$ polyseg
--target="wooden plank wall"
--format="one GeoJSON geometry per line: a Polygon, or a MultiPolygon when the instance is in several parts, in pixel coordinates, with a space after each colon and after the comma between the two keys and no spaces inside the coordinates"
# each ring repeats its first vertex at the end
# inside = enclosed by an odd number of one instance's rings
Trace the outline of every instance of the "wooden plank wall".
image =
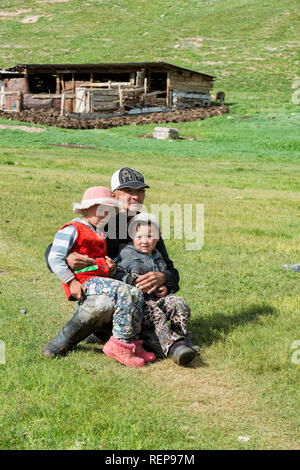
{"type": "Polygon", "coordinates": [[[191,92],[204,93],[209,93],[209,91],[213,86],[213,78],[211,78],[197,74],[187,71],[180,71],[180,73],[177,71],[169,71],[170,85],[170,90],[174,90],[191,92]]]}
{"type": "Polygon", "coordinates": [[[91,112],[96,112],[102,110],[115,110],[119,108],[119,93],[118,89],[111,90],[105,89],[90,90],[91,96],[91,112]]]}

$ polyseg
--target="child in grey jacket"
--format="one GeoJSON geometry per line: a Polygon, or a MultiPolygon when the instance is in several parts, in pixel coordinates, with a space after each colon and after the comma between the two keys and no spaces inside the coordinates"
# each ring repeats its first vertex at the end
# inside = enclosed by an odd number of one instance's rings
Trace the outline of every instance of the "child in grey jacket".
{"type": "MultiPolygon", "coordinates": [[[[182,297],[175,296],[170,294],[167,287],[163,285],[150,294],[144,294],[143,316],[143,328],[154,328],[157,337],[165,357],[172,356],[175,362],[181,366],[191,361],[196,356],[196,351],[190,343],[191,333],[188,329],[188,324],[190,319],[191,313],[190,309],[182,297]],[[170,319],[170,327],[167,325],[170,319]]],[[[132,242],[121,246],[116,263],[116,269],[115,278],[129,284],[134,285],[138,276],[152,271],[157,272],[163,272],[166,268],[166,264],[160,252],[155,248],[160,236],[160,230],[159,223],[155,217],[150,214],[144,213],[140,213],[131,220],[128,229],[132,242]]]]}

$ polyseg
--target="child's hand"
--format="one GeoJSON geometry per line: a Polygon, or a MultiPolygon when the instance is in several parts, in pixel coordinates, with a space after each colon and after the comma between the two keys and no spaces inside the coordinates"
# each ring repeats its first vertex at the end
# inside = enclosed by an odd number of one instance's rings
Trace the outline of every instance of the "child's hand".
{"type": "Polygon", "coordinates": [[[110,257],[106,256],[105,259],[107,264],[109,268],[109,274],[113,273],[115,271],[116,267],[115,263],[110,257]]]}
{"type": "Polygon", "coordinates": [[[168,288],[164,285],[159,287],[158,287],[157,291],[159,291],[159,293],[156,293],[156,296],[159,298],[166,296],[168,293],[168,288]]]}
{"type": "Polygon", "coordinates": [[[87,288],[74,278],[73,278],[69,283],[70,290],[73,297],[77,299],[80,299],[82,296],[82,291],[85,292],[87,288]]]}

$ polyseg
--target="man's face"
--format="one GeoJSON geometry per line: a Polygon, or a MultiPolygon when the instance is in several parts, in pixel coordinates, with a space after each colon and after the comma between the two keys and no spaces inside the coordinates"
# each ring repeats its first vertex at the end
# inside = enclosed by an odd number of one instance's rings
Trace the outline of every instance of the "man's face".
{"type": "Polygon", "coordinates": [[[143,188],[133,189],[135,188],[125,188],[113,191],[113,195],[122,205],[121,213],[123,211],[128,211],[129,214],[135,215],[135,213],[141,210],[144,201],[145,195],[145,189],[143,188]]]}

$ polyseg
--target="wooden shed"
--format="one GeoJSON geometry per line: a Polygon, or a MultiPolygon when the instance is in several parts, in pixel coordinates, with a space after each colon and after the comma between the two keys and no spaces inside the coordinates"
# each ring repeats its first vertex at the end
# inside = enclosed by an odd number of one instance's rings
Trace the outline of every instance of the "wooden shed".
{"type": "Polygon", "coordinates": [[[45,109],[60,109],[62,114],[93,114],[122,113],[135,114],[141,112],[146,112],[194,107],[205,107],[210,106],[210,93],[215,77],[207,74],[165,62],[131,62],[129,63],[70,64],[23,64],[0,70],[0,109],[8,111],[17,111],[34,108],[45,109]]]}

